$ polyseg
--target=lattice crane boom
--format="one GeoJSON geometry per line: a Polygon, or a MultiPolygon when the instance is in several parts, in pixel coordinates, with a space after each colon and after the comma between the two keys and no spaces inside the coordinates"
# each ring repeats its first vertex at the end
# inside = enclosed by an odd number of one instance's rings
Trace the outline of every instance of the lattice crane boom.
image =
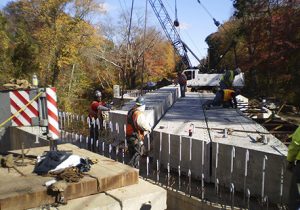
{"type": "Polygon", "coordinates": [[[170,17],[162,1],[160,0],[148,0],[150,4],[164,31],[167,37],[172,44],[176,52],[181,58],[182,62],[185,66],[186,68],[190,68],[192,66],[189,58],[187,54],[187,50],[183,42],[182,41],[178,32],[173,24],[173,22],[170,17]]]}

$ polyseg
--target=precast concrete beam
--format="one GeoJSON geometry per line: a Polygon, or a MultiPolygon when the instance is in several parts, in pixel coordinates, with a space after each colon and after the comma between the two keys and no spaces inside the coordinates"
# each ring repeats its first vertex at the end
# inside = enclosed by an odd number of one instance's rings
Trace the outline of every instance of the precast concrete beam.
{"type": "MultiPolygon", "coordinates": [[[[169,85],[171,86],[164,87],[158,90],[153,91],[148,93],[144,95],[145,101],[146,106],[145,115],[151,126],[154,127],[160,119],[170,107],[174,104],[177,99],[179,95],[179,86],[169,85]]],[[[135,100],[125,103],[121,110],[111,111],[109,117],[113,127],[113,134],[120,140],[124,140],[125,138],[124,126],[126,125],[126,119],[128,111],[135,105],[135,100]],[[118,124],[118,126],[115,125],[118,124]],[[119,129],[116,128],[119,127],[119,129]]]]}
{"type": "MultiPolygon", "coordinates": [[[[282,142],[272,135],[264,128],[238,110],[227,108],[219,108],[215,107],[205,111],[208,126],[212,142],[212,182],[218,180],[219,184],[229,187],[232,182],[236,190],[243,192],[249,190],[252,195],[256,195],[262,199],[267,197],[269,201],[278,202],[283,202],[287,200],[288,193],[290,174],[285,171],[285,164],[287,152],[287,148],[282,142]]],[[[202,94],[203,98],[207,98],[207,94],[202,94]]]]}
{"type": "Polygon", "coordinates": [[[154,144],[154,156],[165,169],[170,165],[171,169],[177,170],[180,167],[181,172],[188,174],[189,169],[191,171],[191,175],[196,178],[201,179],[203,174],[206,181],[210,180],[209,172],[210,170],[209,156],[210,152],[210,139],[209,134],[206,129],[205,118],[202,108],[202,104],[198,93],[186,93],[186,98],[180,98],[158,123],[154,130],[153,136],[154,144]]]}

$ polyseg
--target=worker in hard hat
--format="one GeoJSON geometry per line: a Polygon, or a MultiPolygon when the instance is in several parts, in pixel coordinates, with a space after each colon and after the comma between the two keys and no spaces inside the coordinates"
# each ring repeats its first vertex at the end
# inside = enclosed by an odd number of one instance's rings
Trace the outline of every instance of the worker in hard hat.
{"type": "Polygon", "coordinates": [[[144,143],[144,137],[146,134],[151,132],[151,128],[150,124],[148,120],[145,116],[144,114],[145,108],[145,99],[141,96],[136,99],[135,105],[129,110],[127,115],[126,134],[126,139],[128,144],[128,148],[130,159],[129,164],[133,166],[133,167],[137,167],[139,160],[141,155],[143,155],[144,143]]]}
{"type": "Polygon", "coordinates": [[[225,72],[222,76],[219,83],[221,89],[232,89],[233,85],[233,83],[235,76],[241,73],[241,69],[239,68],[234,69],[236,70],[229,70],[226,66],[225,71],[225,72]]]}
{"type": "Polygon", "coordinates": [[[215,96],[213,100],[212,101],[208,101],[207,103],[203,105],[203,108],[207,109],[212,106],[221,106],[221,104],[224,108],[228,108],[231,107],[236,109],[237,107],[237,103],[236,96],[240,94],[240,92],[239,90],[225,89],[221,89],[217,91],[215,96]]]}
{"type": "Polygon", "coordinates": [[[107,104],[103,101],[102,100],[102,95],[101,91],[97,90],[96,90],[94,94],[94,99],[90,105],[89,112],[90,132],[90,136],[88,144],[88,149],[95,152],[96,142],[99,138],[99,129],[102,130],[104,129],[103,122],[103,111],[110,111],[110,109],[107,104]],[[91,140],[92,138],[93,140],[93,141],[91,140]]]}
{"type": "Polygon", "coordinates": [[[180,86],[181,97],[185,97],[186,88],[187,84],[187,78],[185,74],[181,72],[179,72],[177,73],[177,77],[176,84],[177,82],[180,86]]]}
{"type": "Polygon", "coordinates": [[[300,194],[299,190],[300,182],[300,125],[292,135],[292,141],[288,148],[287,160],[288,162],[287,169],[293,173],[292,176],[290,189],[289,202],[289,209],[294,210],[299,209],[300,207],[300,194]]]}

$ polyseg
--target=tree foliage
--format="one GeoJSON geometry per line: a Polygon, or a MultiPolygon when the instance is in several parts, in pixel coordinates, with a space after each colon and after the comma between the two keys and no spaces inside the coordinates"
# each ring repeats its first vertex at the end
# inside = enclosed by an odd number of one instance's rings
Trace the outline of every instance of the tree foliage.
{"type": "MultiPolygon", "coordinates": [[[[300,45],[300,12],[299,3],[295,0],[291,1],[285,0],[279,1],[265,0],[261,1],[249,0],[234,0],[233,4],[235,8],[235,15],[219,29],[217,33],[211,35],[207,38],[207,42],[211,48],[217,50],[211,54],[213,63],[214,56],[218,58],[220,53],[225,50],[225,45],[230,43],[228,37],[236,43],[235,47],[237,60],[237,64],[246,74],[247,88],[248,94],[255,96],[274,96],[283,100],[299,104],[300,100],[299,92],[300,86],[296,81],[299,75],[300,65],[300,45]]],[[[222,60],[218,67],[219,69],[223,65],[229,65],[232,69],[236,66],[233,58],[234,52],[233,48],[228,51],[228,53],[222,60]]]]}
{"type": "Polygon", "coordinates": [[[56,87],[58,92],[59,107],[67,111],[77,110],[86,111],[88,100],[96,88],[102,90],[106,96],[112,93],[112,85],[124,83],[126,88],[139,88],[143,82],[150,80],[158,80],[165,76],[169,76],[174,67],[175,60],[172,46],[162,37],[161,32],[154,28],[147,26],[144,38],[144,25],[143,18],[138,17],[132,25],[130,38],[128,35],[128,15],[122,13],[117,24],[107,23],[100,25],[88,20],[98,12],[99,5],[97,0],[18,0],[9,3],[0,13],[0,85],[9,82],[10,78],[31,80],[33,73],[37,73],[41,88],[50,85],[56,87]]]}
{"type": "Polygon", "coordinates": [[[153,27],[147,27],[145,31],[143,18],[139,17],[135,20],[133,20],[130,30],[130,34],[128,33],[129,27],[129,20],[126,19],[126,13],[121,13],[119,22],[118,20],[116,25],[106,23],[102,23],[102,27],[106,38],[111,40],[114,44],[109,48],[108,48],[99,56],[109,64],[111,64],[119,74],[118,83],[125,87],[125,88],[132,89],[141,87],[141,83],[147,81],[156,81],[160,80],[164,77],[170,77],[170,72],[174,71],[175,65],[175,58],[172,45],[163,37],[160,31],[153,27]]]}

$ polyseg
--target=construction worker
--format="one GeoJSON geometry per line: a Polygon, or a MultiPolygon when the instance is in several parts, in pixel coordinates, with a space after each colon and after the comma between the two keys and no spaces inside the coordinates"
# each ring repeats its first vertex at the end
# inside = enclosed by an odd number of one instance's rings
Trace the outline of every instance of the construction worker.
{"type": "Polygon", "coordinates": [[[187,78],[185,74],[181,72],[178,72],[177,75],[177,82],[180,86],[181,97],[185,97],[186,88],[187,82],[187,78]]]}
{"type": "Polygon", "coordinates": [[[102,101],[102,95],[101,91],[97,90],[96,90],[94,95],[94,99],[90,105],[89,112],[90,132],[90,136],[88,144],[88,149],[92,151],[95,151],[96,141],[99,137],[99,126],[101,131],[104,129],[103,122],[103,115],[102,111],[110,111],[110,109],[105,102],[102,101]],[[93,142],[90,140],[93,139],[93,142]]]}
{"type": "Polygon", "coordinates": [[[222,76],[219,83],[221,89],[232,89],[233,85],[233,83],[235,76],[241,73],[241,72],[240,68],[236,68],[235,70],[229,70],[226,68],[225,67],[225,72],[222,76]]]}
{"type": "Polygon", "coordinates": [[[126,137],[128,145],[128,149],[130,158],[129,164],[134,167],[138,167],[138,162],[140,158],[143,154],[144,144],[143,146],[144,137],[146,134],[151,132],[151,127],[144,114],[145,108],[145,102],[144,98],[141,96],[136,99],[136,102],[133,108],[132,108],[128,111],[126,129],[126,137]]]}
{"type": "Polygon", "coordinates": [[[240,94],[240,92],[238,89],[237,91],[230,89],[223,89],[225,90],[219,89],[221,90],[218,90],[213,100],[208,102],[202,106],[206,109],[207,109],[211,106],[219,106],[223,105],[224,109],[225,108],[231,107],[236,109],[237,107],[237,103],[236,96],[240,94]]]}
{"type": "Polygon", "coordinates": [[[287,169],[293,173],[292,176],[290,188],[289,205],[289,209],[291,210],[295,210],[300,208],[300,194],[299,190],[300,186],[300,125],[292,135],[292,141],[288,148],[287,160],[288,162],[287,169]]]}

